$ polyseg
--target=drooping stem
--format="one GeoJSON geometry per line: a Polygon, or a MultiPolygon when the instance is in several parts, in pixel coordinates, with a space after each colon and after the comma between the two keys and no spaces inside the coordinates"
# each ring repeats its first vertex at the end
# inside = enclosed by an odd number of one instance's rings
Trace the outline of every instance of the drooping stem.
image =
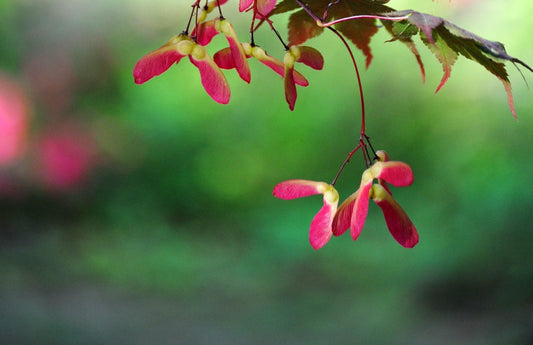
{"type": "MultiPolygon", "coordinates": [[[[364,97],[360,75],[358,67],[355,58],[351,49],[349,45],[342,35],[335,29],[331,26],[334,24],[328,25],[330,23],[324,23],[323,19],[319,18],[311,9],[300,0],[295,0],[298,5],[304,9],[317,23],[317,25],[321,26],[326,27],[334,33],[343,43],[349,54],[356,73],[357,82],[359,90],[360,101],[361,107],[361,122],[360,141],[365,135],[365,108],[364,97]]],[[[331,3],[335,4],[336,2],[331,3]]],[[[327,15],[327,12],[324,14],[327,15]]]]}
{"type": "Polygon", "coordinates": [[[351,49],[348,43],[340,33],[335,29],[331,27],[327,28],[336,34],[343,43],[349,54],[356,73],[357,84],[358,86],[360,99],[361,111],[361,129],[360,134],[361,138],[365,136],[365,105],[364,96],[360,74],[355,58],[351,49]]]}
{"type": "Polygon", "coordinates": [[[333,1],[329,4],[324,13],[322,18],[320,18],[306,5],[300,0],[295,0],[296,3],[310,16],[314,19],[319,27],[326,27],[335,33],[343,43],[348,51],[357,76],[357,81],[359,89],[361,108],[361,124],[360,141],[365,137],[365,106],[363,93],[361,80],[359,70],[352,51],[348,44],[342,35],[331,26],[346,21],[360,19],[374,19],[398,21],[408,19],[408,16],[403,16],[393,17],[374,15],[358,15],[342,18],[328,22],[325,22],[330,7],[338,3],[340,1],[333,1]]]}
{"type": "Polygon", "coordinates": [[[347,164],[350,160],[353,154],[362,148],[364,163],[367,168],[373,163],[367,146],[369,146],[375,158],[376,156],[375,151],[370,142],[370,138],[366,135],[365,104],[361,78],[359,70],[353,53],[346,39],[335,29],[331,26],[346,21],[367,18],[374,19],[400,21],[408,18],[407,16],[397,17],[392,17],[373,15],[359,15],[347,17],[335,20],[325,23],[330,7],[338,3],[340,1],[333,1],[329,4],[324,13],[322,18],[320,18],[306,5],[300,0],[295,0],[298,5],[312,18],[314,19],[319,27],[325,27],[332,31],[343,43],[349,54],[356,73],[356,76],[360,99],[361,109],[361,127],[358,145],[348,154],[346,159],[342,164],[331,184],[334,185],[347,164]]]}

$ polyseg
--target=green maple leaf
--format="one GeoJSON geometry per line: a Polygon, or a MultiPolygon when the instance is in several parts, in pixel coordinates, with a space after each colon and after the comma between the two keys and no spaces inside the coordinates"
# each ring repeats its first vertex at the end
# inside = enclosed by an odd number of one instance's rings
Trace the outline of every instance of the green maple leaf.
{"type": "Polygon", "coordinates": [[[503,44],[499,42],[487,40],[456,25],[442,18],[410,10],[405,11],[389,12],[385,16],[396,17],[409,17],[405,20],[393,23],[384,21],[395,39],[406,40],[417,34],[425,44],[434,54],[442,65],[444,74],[436,92],[438,92],[448,79],[451,73],[452,66],[460,55],[477,62],[498,78],[502,82],[507,93],[509,105],[512,113],[516,117],[513,102],[511,87],[505,65],[507,61],[520,64],[533,72],[529,66],[520,60],[507,54],[503,44]]]}

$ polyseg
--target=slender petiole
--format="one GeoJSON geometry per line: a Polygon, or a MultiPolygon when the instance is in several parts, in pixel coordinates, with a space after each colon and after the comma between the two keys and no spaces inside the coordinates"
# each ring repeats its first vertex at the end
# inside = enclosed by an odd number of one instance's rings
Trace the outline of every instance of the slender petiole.
{"type": "Polygon", "coordinates": [[[332,2],[329,4],[322,18],[320,18],[306,5],[300,0],[295,0],[298,5],[314,19],[319,27],[330,27],[336,24],[346,21],[358,19],[375,19],[397,21],[406,20],[410,16],[402,16],[394,17],[374,15],[358,15],[347,17],[342,18],[329,22],[325,22],[328,12],[331,6],[338,3],[338,1],[332,2]]]}
{"type": "Polygon", "coordinates": [[[371,164],[370,154],[367,147],[369,145],[375,160],[376,155],[375,151],[370,142],[370,138],[366,135],[365,108],[364,96],[360,74],[354,55],[348,43],[340,33],[331,26],[346,21],[360,19],[374,19],[398,21],[408,19],[409,16],[393,17],[374,15],[359,15],[342,18],[328,22],[325,22],[330,8],[340,1],[336,0],[329,3],[324,13],[322,18],[320,18],[306,5],[300,0],[295,0],[298,5],[312,18],[314,19],[319,27],[325,27],[331,30],[342,41],[348,52],[352,61],[356,74],[359,91],[361,108],[361,128],[359,142],[357,146],[350,152],[338,171],[331,184],[334,185],[353,154],[362,148],[365,166],[368,168],[371,164]]]}
{"type": "Polygon", "coordinates": [[[193,18],[195,14],[195,11],[197,15],[197,10],[199,6],[200,0],[198,0],[191,6],[192,8],[191,13],[185,30],[182,32],[187,35],[188,35],[192,21],[193,18]]]}
{"type": "Polygon", "coordinates": [[[329,10],[332,6],[339,3],[340,1],[341,0],[336,0],[331,2],[330,2],[327,7],[325,11],[324,12],[322,19],[324,21],[326,20],[329,10]]]}
{"type": "Polygon", "coordinates": [[[359,90],[360,101],[361,107],[361,137],[365,136],[365,106],[364,96],[360,74],[355,58],[351,49],[348,43],[340,33],[336,30],[334,28],[328,27],[328,29],[335,33],[343,43],[347,50],[349,54],[356,73],[357,82],[359,90]]]}
{"type": "Polygon", "coordinates": [[[381,16],[371,15],[358,15],[354,16],[346,17],[331,21],[332,22],[325,22],[321,19],[316,20],[316,24],[321,27],[329,27],[336,24],[346,21],[358,19],[376,19],[385,20],[396,21],[400,21],[408,19],[408,16],[394,17],[381,16]]]}

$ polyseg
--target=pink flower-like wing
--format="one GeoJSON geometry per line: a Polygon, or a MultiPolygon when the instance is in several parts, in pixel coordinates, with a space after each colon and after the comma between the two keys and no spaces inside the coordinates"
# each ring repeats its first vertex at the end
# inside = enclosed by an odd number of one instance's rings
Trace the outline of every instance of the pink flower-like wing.
{"type": "Polygon", "coordinates": [[[298,49],[300,53],[300,56],[297,61],[302,63],[316,70],[322,70],[324,63],[323,57],[319,51],[311,47],[305,46],[299,46],[298,49]]]}
{"type": "Polygon", "coordinates": [[[239,11],[241,12],[245,11],[252,6],[254,0],[240,0],[239,3],[239,11]]]}
{"type": "Polygon", "coordinates": [[[334,217],[332,224],[332,229],[333,235],[338,236],[342,235],[350,226],[353,210],[354,205],[355,201],[359,194],[359,190],[348,197],[339,207],[334,217]]]}
{"type": "Polygon", "coordinates": [[[353,206],[353,210],[350,225],[352,239],[356,240],[360,234],[365,223],[368,211],[369,198],[369,194],[372,183],[371,179],[370,182],[365,184],[362,183],[359,189],[359,194],[354,201],[353,206]]]}
{"type": "Polygon", "coordinates": [[[381,185],[375,184],[372,188],[373,199],[378,206],[382,209],[389,231],[398,243],[407,248],[412,248],[419,242],[419,236],[414,225],[405,212],[401,207],[394,199],[381,185]]]}
{"type": "Polygon", "coordinates": [[[231,49],[229,47],[220,50],[213,55],[213,59],[218,66],[223,69],[231,69],[235,68],[235,64],[233,58],[231,49]]]}
{"type": "Polygon", "coordinates": [[[217,19],[214,19],[200,23],[197,27],[196,31],[196,27],[191,34],[191,36],[196,36],[197,41],[200,45],[204,46],[208,45],[215,36],[219,34],[215,26],[217,19]]]}
{"type": "Polygon", "coordinates": [[[332,221],[336,211],[338,201],[331,203],[324,198],[324,205],[315,216],[312,221],[310,228],[309,240],[312,247],[317,250],[324,246],[330,239],[332,235],[332,221]]]}
{"type": "Polygon", "coordinates": [[[370,169],[374,174],[375,178],[382,179],[391,184],[397,187],[409,186],[413,182],[414,178],[412,170],[409,165],[402,162],[395,161],[391,161],[383,162],[380,161],[375,163],[370,169]]]}
{"type": "Polygon", "coordinates": [[[294,67],[290,65],[285,65],[284,76],[284,81],[285,97],[291,111],[294,110],[295,105],[297,97],[297,93],[296,88],[293,72],[294,71],[294,67]]]}
{"type": "MultiPolygon", "coordinates": [[[[260,58],[254,55],[259,61],[270,68],[275,72],[281,76],[284,77],[285,72],[285,68],[284,63],[268,55],[260,58]]],[[[295,84],[299,85],[304,87],[309,85],[309,83],[305,77],[299,72],[293,69],[293,77],[295,84]]]]}
{"type": "Polygon", "coordinates": [[[228,82],[220,69],[210,57],[206,54],[200,59],[196,59],[194,55],[189,55],[190,60],[199,70],[202,84],[207,93],[217,102],[223,104],[228,104],[230,97],[230,90],[228,82]]]}
{"type": "Polygon", "coordinates": [[[287,200],[309,196],[322,193],[326,190],[329,185],[327,183],[300,179],[293,180],[288,180],[280,183],[275,186],[273,191],[273,195],[281,199],[287,200]]]}
{"type": "MultiPolygon", "coordinates": [[[[265,51],[258,47],[254,47],[253,56],[263,64],[271,69],[282,77],[284,76],[285,70],[284,72],[285,67],[283,63],[271,56],[267,55],[265,51]]],[[[215,62],[220,68],[225,69],[231,69],[235,68],[235,62],[234,64],[232,53],[230,48],[224,48],[214,54],[213,58],[215,62]]],[[[295,70],[293,70],[293,75],[295,84],[306,87],[310,84],[302,74],[295,70]]],[[[247,58],[250,58],[251,56],[246,55],[247,58]]]]}
{"type": "Polygon", "coordinates": [[[141,84],[149,80],[155,76],[159,75],[166,71],[173,64],[179,62],[185,55],[179,53],[177,49],[177,43],[185,38],[179,35],[173,38],[160,48],[149,53],[140,59],[135,66],[133,72],[134,80],[136,84],[141,84]]]}
{"type": "Polygon", "coordinates": [[[223,31],[230,46],[231,54],[236,69],[239,75],[242,79],[248,83],[250,83],[251,78],[251,74],[249,66],[247,61],[247,57],[242,46],[239,41],[237,36],[231,24],[226,20],[221,20],[221,26],[224,27],[223,31]]]}

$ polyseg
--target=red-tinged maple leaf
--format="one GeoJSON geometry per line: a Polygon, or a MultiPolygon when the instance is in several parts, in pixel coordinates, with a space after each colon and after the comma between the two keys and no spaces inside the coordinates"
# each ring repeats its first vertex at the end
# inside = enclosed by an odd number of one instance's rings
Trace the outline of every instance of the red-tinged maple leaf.
{"type": "Polygon", "coordinates": [[[293,45],[299,45],[303,43],[309,39],[320,35],[324,30],[324,28],[317,25],[315,21],[304,11],[298,11],[291,15],[289,23],[288,28],[289,43],[293,45]]]}
{"type": "Polygon", "coordinates": [[[442,64],[444,74],[436,92],[438,92],[450,77],[452,67],[460,54],[482,65],[502,82],[507,93],[509,106],[514,117],[516,117],[510,83],[504,62],[508,61],[520,64],[533,72],[532,68],[520,60],[508,55],[502,43],[487,40],[460,27],[442,18],[410,10],[391,12],[384,14],[390,17],[407,17],[407,19],[390,24],[390,32],[398,39],[407,39],[419,33],[422,40],[442,64]]]}
{"type": "Polygon", "coordinates": [[[452,67],[460,54],[482,65],[502,82],[506,91],[509,105],[512,114],[516,117],[510,83],[505,66],[506,61],[520,64],[533,72],[533,69],[523,62],[507,54],[502,43],[487,40],[461,28],[454,24],[442,18],[410,10],[396,11],[384,5],[388,0],[346,0],[335,2],[328,0],[308,0],[300,4],[293,0],[285,0],[280,2],[269,15],[273,15],[300,9],[291,15],[289,21],[289,44],[300,44],[313,37],[320,35],[323,31],[323,26],[334,26],[341,34],[351,40],[366,56],[366,66],[368,67],[372,59],[372,55],[369,44],[372,37],[377,31],[376,19],[357,17],[362,16],[388,17],[392,20],[381,20],[382,24],[393,37],[392,41],[398,40],[406,45],[415,56],[420,67],[423,79],[425,79],[425,70],[419,54],[412,37],[420,33],[421,39],[434,54],[442,65],[444,74],[436,92],[438,92],[450,77],[452,67]]]}

